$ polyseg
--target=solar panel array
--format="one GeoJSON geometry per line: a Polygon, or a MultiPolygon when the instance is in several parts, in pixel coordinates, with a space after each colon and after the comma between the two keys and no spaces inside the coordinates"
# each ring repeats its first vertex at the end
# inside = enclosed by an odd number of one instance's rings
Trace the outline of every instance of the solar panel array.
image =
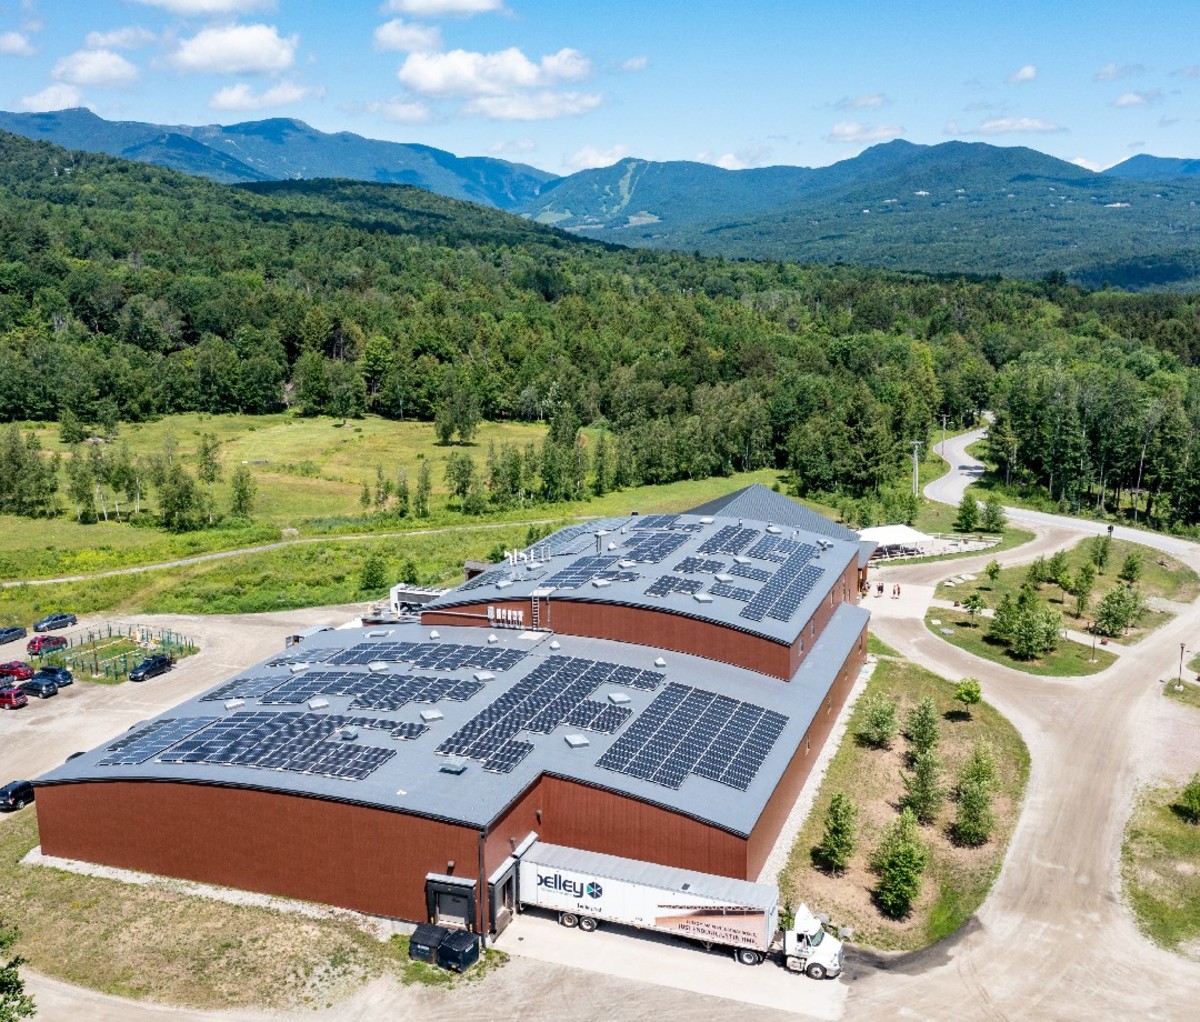
{"type": "Polygon", "coordinates": [[[740,553],[744,548],[761,535],[758,530],[732,525],[722,528],[699,547],[699,553],[712,554],[724,554],[735,555],[740,553]]]}
{"type": "Polygon", "coordinates": [[[202,702],[221,701],[232,698],[259,698],[285,682],[294,675],[285,674],[256,677],[245,677],[232,679],[211,692],[201,697],[202,702]]]}
{"type": "Polygon", "coordinates": [[[646,563],[659,563],[688,541],[688,536],[678,532],[643,532],[633,536],[622,545],[628,549],[627,558],[646,563]]]}
{"type": "Polygon", "coordinates": [[[671,529],[680,516],[676,514],[652,514],[636,518],[632,526],[636,530],[671,529]]]}
{"type": "Polygon", "coordinates": [[[373,642],[359,644],[337,652],[326,658],[325,662],[339,666],[368,664],[378,662],[411,663],[415,669],[452,671],[468,669],[493,670],[508,670],[520,663],[526,654],[523,650],[508,648],[469,646],[451,643],[405,642],[373,642]]]}
{"type": "Polygon", "coordinates": [[[676,790],[689,775],[695,774],[743,791],[747,789],[788,722],[788,718],[774,711],[713,692],[671,682],[597,761],[599,767],[676,790]]]}
{"type": "Polygon", "coordinates": [[[259,698],[264,705],[293,705],[302,703],[317,695],[332,696],[354,696],[349,709],[394,711],[411,702],[431,704],[442,700],[465,701],[482,689],[484,684],[473,679],[412,675],[311,671],[280,679],[237,679],[202,697],[202,701],[213,701],[228,698],[259,698]],[[273,680],[274,684],[268,688],[258,683],[266,680],[273,680]]]}
{"type": "Polygon", "coordinates": [[[742,563],[734,563],[729,570],[729,574],[751,579],[755,581],[764,582],[768,581],[774,573],[773,571],[748,564],[742,563]]]}
{"type": "Polygon", "coordinates": [[[629,708],[595,701],[589,698],[600,685],[612,684],[652,691],[663,682],[664,674],[606,662],[552,655],[438,746],[436,751],[444,755],[465,757],[482,763],[484,771],[507,774],[518,765],[534,747],[516,737],[522,731],[547,734],[563,724],[603,733],[614,733],[630,714],[629,708]]]}
{"type": "Polygon", "coordinates": [[[674,567],[674,572],[687,573],[698,572],[712,574],[722,572],[725,567],[725,562],[719,560],[709,559],[692,556],[688,556],[674,567]]]}
{"type": "Polygon", "coordinates": [[[427,730],[425,725],[368,717],[356,717],[328,714],[251,711],[232,715],[217,721],[203,731],[185,739],[157,757],[163,763],[184,763],[269,769],[324,776],[341,780],[361,780],[392,758],[396,750],[341,740],[327,741],[336,733],[349,728],[387,731],[398,740],[413,740],[427,730]]]}
{"type": "Polygon", "coordinates": [[[791,555],[800,551],[807,551],[809,557],[817,550],[812,545],[774,535],[766,535],[748,551],[749,556],[780,563],[786,560],[791,555]]]}
{"type": "Polygon", "coordinates": [[[505,563],[485,571],[464,583],[460,588],[464,591],[472,590],[494,584],[506,578],[511,577],[515,570],[513,566],[505,562],[505,563]]]}
{"type": "Polygon", "coordinates": [[[749,602],[756,595],[753,591],[735,586],[729,583],[723,583],[717,582],[710,587],[709,592],[716,596],[726,597],[743,602],[749,602]]]}
{"type": "Polygon", "coordinates": [[[135,765],[147,761],[183,739],[218,721],[220,717],[163,718],[131,731],[105,748],[108,754],[98,761],[101,766],[135,765]]]}
{"type": "Polygon", "coordinates": [[[656,580],[644,590],[646,596],[665,597],[676,591],[690,595],[699,592],[703,586],[703,582],[699,580],[684,579],[671,575],[663,575],[656,580]]]}
{"type": "Polygon", "coordinates": [[[639,572],[630,570],[612,570],[599,573],[596,578],[614,582],[626,582],[637,581],[641,576],[639,572]]]}
{"type": "Polygon", "coordinates": [[[618,559],[616,556],[588,556],[579,558],[546,579],[542,584],[547,587],[564,588],[577,588],[589,582],[599,574],[615,565],[618,559]]]}
{"type": "Polygon", "coordinates": [[[740,617],[759,622],[765,615],[782,622],[788,622],[802,601],[807,597],[824,573],[824,568],[808,564],[808,555],[798,551],[787,559],[740,613],[740,617]]]}

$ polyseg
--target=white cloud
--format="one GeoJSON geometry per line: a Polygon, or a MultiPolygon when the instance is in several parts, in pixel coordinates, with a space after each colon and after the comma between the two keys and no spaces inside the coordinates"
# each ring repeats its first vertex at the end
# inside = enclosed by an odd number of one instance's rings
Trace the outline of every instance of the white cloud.
{"type": "Polygon", "coordinates": [[[1094,81],[1115,81],[1135,76],[1144,73],[1145,69],[1144,65],[1139,64],[1119,65],[1110,62],[1094,74],[1094,81]]]}
{"type": "Polygon", "coordinates": [[[520,139],[497,142],[488,147],[488,152],[494,155],[512,155],[526,153],[536,149],[536,144],[531,138],[520,139]]]}
{"type": "Polygon", "coordinates": [[[851,111],[865,109],[881,108],[887,104],[887,97],[880,93],[871,93],[852,97],[844,97],[834,104],[835,108],[844,111],[851,111]]]}
{"type": "Polygon", "coordinates": [[[14,31],[0,32],[0,55],[29,57],[33,55],[35,51],[28,38],[21,33],[14,31]]]}
{"type": "Polygon", "coordinates": [[[59,60],[55,65],[52,72],[54,79],[74,85],[109,87],[117,87],[131,84],[138,79],[138,69],[123,57],[109,50],[80,50],[59,60]]]}
{"type": "Polygon", "coordinates": [[[835,124],[830,133],[826,137],[826,141],[843,144],[859,144],[872,143],[894,139],[902,135],[904,129],[900,126],[881,126],[865,125],[856,121],[845,121],[835,124]]]}
{"type": "Polygon", "coordinates": [[[82,95],[78,89],[71,85],[60,83],[56,83],[49,86],[38,93],[22,98],[20,104],[22,110],[35,113],[46,112],[82,106],[82,95]]]}
{"type": "Polygon", "coordinates": [[[193,37],[182,41],[171,58],[171,62],[177,69],[188,72],[239,74],[268,73],[282,71],[292,64],[298,42],[298,36],[282,38],[275,27],[261,24],[206,28],[193,37]]]}
{"type": "Polygon", "coordinates": [[[566,116],[577,116],[595,109],[603,102],[600,95],[571,92],[542,91],[535,93],[520,92],[496,96],[480,96],[465,105],[462,112],[469,114],[477,114],[496,120],[546,120],[566,116]]]}
{"type": "Polygon", "coordinates": [[[246,83],[238,83],[221,89],[210,98],[209,106],[214,109],[227,110],[258,110],[289,105],[313,96],[318,96],[324,93],[322,89],[302,86],[288,82],[281,82],[261,92],[256,92],[246,83]]]}
{"type": "Polygon", "coordinates": [[[393,99],[387,101],[368,104],[367,109],[382,116],[386,120],[397,123],[409,124],[425,122],[431,119],[431,110],[423,103],[398,99],[393,99]]]}
{"type": "Polygon", "coordinates": [[[601,150],[591,145],[586,145],[564,160],[563,167],[573,172],[610,166],[628,155],[630,151],[628,146],[619,143],[606,150],[601,150]]]}
{"type": "Polygon", "coordinates": [[[1145,92],[1127,92],[1116,98],[1111,105],[1117,109],[1132,107],[1144,106],[1156,103],[1161,99],[1161,94],[1157,89],[1145,92]]]}
{"type": "Polygon", "coordinates": [[[467,16],[503,10],[503,0],[388,0],[384,7],[387,11],[421,17],[433,18],[453,16],[467,16]]]}
{"type": "Polygon", "coordinates": [[[387,50],[427,52],[440,50],[442,44],[440,30],[436,27],[409,23],[397,18],[383,24],[374,31],[374,42],[377,50],[387,50]]]}
{"type": "Polygon", "coordinates": [[[275,10],[275,0],[135,0],[144,5],[162,8],[172,13],[183,16],[236,15],[262,10],[275,10]]]}
{"type": "Polygon", "coordinates": [[[1190,65],[1178,69],[1171,74],[1174,76],[1178,76],[1196,78],[1200,78],[1200,65],[1190,65]]]}
{"type": "Polygon", "coordinates": [[[648,58],[644,55],[638,55],[625,60],[621,66],[624,71],[640,71],[645,69],[649,64],[648,58]]]}
{"type": "Polygon", "coordinates": [[[697,161],[717,166],[727,170],[741,170],[765,165],[773,154],[773,150],[769,146],[759,145],[752,145],[736,152],[730,152],[719,155],[708,152],[700,152],[695,157],[697,161]]]}
{"type": "Polygon", "coordinates": [[[157,38],[155,34],[138,26],[131,26],[105,32],[91,32],[86,36],[85,43],[88,48],[95,49],[113,48],[136,49],[153,41],[157,38]]]}
{"type": "Polygon", "coordinates": [[[590,62],[576,50],[564,49],[555,54],[544,57],[536,64],[514,46],[502,51],[487,54],[459,49],[441,53],[411,53],[398,71],[399,80],[413,90],[423,94],[445,98],[483,96],[505,97],[517,90],[545,87],[561,80],[573,80],[586,76],[590,71],[590,62]]]}
{"type": "Polygon", "coordinates": [[[1082,157],[1078,157],[1068,161],[1071,163],[1082,168],[1095,172],[1099,172],[1104,169],[1103,165],[1082,157]]]}
{"type": "Polygon", "coordinates": [[[1022,83],[1035,80],[1038,74],[1037,66],[1030,63],[1019,68],[1008,77],[1008,82],[1013,83],[1022,83]]]}
{"type": "Polygon", "coordinates": [[[978,135],[994,135],[1014,133],[1054,133],[1066,130],[1055,123],[1036,118],[994,118],[982,122],[976,129],[967,133],[978,135]]]}

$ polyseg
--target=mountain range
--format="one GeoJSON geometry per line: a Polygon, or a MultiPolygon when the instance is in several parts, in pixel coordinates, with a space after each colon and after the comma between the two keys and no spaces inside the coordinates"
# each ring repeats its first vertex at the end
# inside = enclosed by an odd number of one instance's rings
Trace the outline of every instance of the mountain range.
{"type": "Polygon", "coordinates": [[[624,159],[609,167],[559,177],[530,166],[489,158],[461,157],[427,146],[373,140],[349,133],[325,134],[297,120],[276,119],[225,126],[171,126],[104,120],[85,109],[42,114],[0,113],[0,129],[65,146],[147,162],[232,184],[333,177],[416,186],[445,196],[473,201],[605,242],[741,258],[861,264],[939,273],[999,274],[1026,278],[1057,272],[1088,286],[1200,288],[1200,161],[1138,155],[1100,174],[1030,149],[953,141],[930,146],[898,140],[873,146],[857,156],[822,168],[781,166],[732,171],[700,163],[624,159]]]}

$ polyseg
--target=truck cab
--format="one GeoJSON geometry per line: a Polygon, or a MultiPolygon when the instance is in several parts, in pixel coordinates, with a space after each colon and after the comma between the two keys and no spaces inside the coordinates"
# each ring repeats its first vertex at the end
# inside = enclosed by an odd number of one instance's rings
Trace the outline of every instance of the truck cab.
{"type": "Polygon", "coordinates": [[[806,973],[810,978],[819,979],[838,976],[842,970],[843,960],[843,942],[827,932],[804,904],[796,912],[792,928],[784,931],[783,938],[784,964],[790,971],[806,973]]]}

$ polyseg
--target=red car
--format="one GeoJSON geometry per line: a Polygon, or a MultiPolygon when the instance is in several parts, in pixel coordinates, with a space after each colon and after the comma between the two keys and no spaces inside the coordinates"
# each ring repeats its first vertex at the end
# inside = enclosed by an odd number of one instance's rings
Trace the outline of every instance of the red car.
{"type": "Polygon", "coordinates": [[[25,693],[20,688],[0,688],[0,709],[6,709],[13,710],[18,709],[27,705],[28,699],[25,693]]]}
{"type": "Polygon", "coordinates": [[[24,681],[33,677],[34,671],[33,667],[28,663],[20,661],[12,661],[5,663],[0,663],[0,679],[11,678],[17,681],[24,681]]]}
{"type": "Polygon", "coordinates": [[[65,637],[56,635],[37,634],[27,642],[27,653],[34,655],[43,656],[56,651],[66,649],[69,644],[65,637]]]}

